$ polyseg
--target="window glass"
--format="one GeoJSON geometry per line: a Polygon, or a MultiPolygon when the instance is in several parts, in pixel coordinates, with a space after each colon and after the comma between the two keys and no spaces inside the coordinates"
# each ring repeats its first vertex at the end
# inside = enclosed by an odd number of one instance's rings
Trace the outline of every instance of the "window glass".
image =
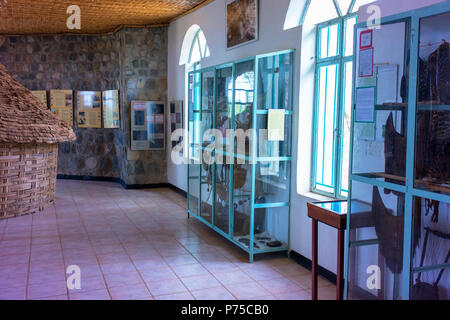
{"type": "Polygon", "coordinates": [[[320,58],[326,58],[335,56],[339,54],[338,50],[339,50],[338,42],[339,34],[339,24],[335,24],[330,26],[322,28],[320,32],[321,41],[320,42],[321,50],[320,54],[320,58]]]}
{"type": "Polygon", "coordinates": [[[353,55],[353,50],[354,50],[353,46],[354,32],[354,27],[357,21],[356,17],[357,16],[346,19],[344,23],[345,25],[344,29],[345,35],[344,52],[344,56],[349,56],[353,55]]]}

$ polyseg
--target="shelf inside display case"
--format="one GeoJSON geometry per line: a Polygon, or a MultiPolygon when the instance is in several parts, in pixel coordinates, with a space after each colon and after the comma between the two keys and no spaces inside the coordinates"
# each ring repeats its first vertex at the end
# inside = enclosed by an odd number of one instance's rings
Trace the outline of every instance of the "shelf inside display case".
{"type": "MultiPolygon", "coordinates": [[[[264,232],[259,234],[254,234],[254,249],[257,251],[268,251],[281,249],[288,250],[288,244],[279,240],[268,233],[264,232]]],[[[248,235],[246,236],[238,236],[234,237],[234,241],[247,248],[250,248],[250,236],[248,235]]]]}

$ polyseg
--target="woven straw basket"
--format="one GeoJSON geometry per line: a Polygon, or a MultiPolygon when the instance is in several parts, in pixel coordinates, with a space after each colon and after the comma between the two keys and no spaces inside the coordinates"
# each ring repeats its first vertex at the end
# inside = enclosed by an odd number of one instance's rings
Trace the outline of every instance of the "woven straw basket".
{"type": "Polygon", "coordinates": [[[0,147],[0,219],[15,217],[43,210],[53,204],[55,200],[57,166],[58,144],[1,144],[0,147]]]}

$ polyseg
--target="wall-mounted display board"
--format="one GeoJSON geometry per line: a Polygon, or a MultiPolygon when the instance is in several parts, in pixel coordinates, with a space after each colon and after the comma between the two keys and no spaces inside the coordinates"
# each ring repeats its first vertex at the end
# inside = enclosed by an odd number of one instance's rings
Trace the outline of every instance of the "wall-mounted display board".
{"type": "Polygon", "coordinates": [[[69,124],[73,126],[73,90],[50,90],[50,105],[51,111],[57,115],[61,119],[65,121],[69,124]]]}
{"type": "Polygon", "coordinates": [[[103,123],[104,123],[103,127],[107,129],[115,129],[120,128],[120,113],[119,90],[109,90],[107,91],[103,91],[103,123]]]}
{"type": "Polygon", "coordinates": [[[79,91],[77,94],[77,126],[80,128],[101,128],[102,92],[98,91],[79,91]]]}
{"type": "MultiPolygon", "coordinates": [[[[184,116],[183,107],[183,101],[176,101],[170,103],[170,115],[171,131],[172,135],[177,129],[183,129],[184,119],[183,114],[184,116]]],[[[172,141],[172,148],[173,148],[183,141],[181,137],[180,137],[178,141],[172,141]]]]}
{"type": "MultiPolygon", "coordinates": [[[[352,143],[350,151],[349,212],[347,221],[346,280],[346,299],[401,300],[447,300],[450,294],[450,70],[450,3],[449,1],[382,19],[380,27],[371,31],[374,64],[385,68],[377,72],[376,102],[373,107],[373,91],[362,98],[358,97],[362,89],[358,83],[359,71],[355,70],[355,86],[353,92],[352,143]],[[372,126],[375,130],[375,139],[368,140],[361,128],[370,124],[357,122],[361,114],[360,106],[366,107],[362,114],[364,120],[373,120],[372,126]]],[[[356,25],[354,40],[356,44],[369,34],[366,22],[356,25]]],[[[361,54],[356,54],[354,63],[361,58],[361,54]]]]}
{"type": "Polygon", "coordinates": [[[37,97],[40,100],[46,110],[48,107],[47,92],[44,90],[33,90],[35,91],[31,91],[33,95],[37,97]]]}
{"type": "Polygon", "coordinates": [[[131,147],[133,151],[150,150],[165,150],[165,105],[163,102],[143,101],[132,101],[131,106],[131,147]]]}

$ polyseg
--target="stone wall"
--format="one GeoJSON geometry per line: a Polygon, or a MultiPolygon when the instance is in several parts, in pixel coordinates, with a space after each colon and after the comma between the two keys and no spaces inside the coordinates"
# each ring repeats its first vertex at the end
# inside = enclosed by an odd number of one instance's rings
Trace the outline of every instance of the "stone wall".
{"type": "Polygon", "coordinates": [[[154,184],[167,182],[167,160],[166,151],[131,151],[130,147],[131,141],[130,134],[131,100],[167,101],[167,28],[138,29],[128,28],[120,32],[122,51],[121,59],[122,71],[121,100],[125,110],[122,113],[127,156],[123,163],[121,179],[128,184],[154,184]]]}
{"type": "Polygon", "coordinates": [[[115,178],[120,178],[127,184],[150,184],[167,182],[167,168],[165,152],[134,152],[130,151],[130,108],[132,100],[161,100],[165,102],[167,94],[167,28],[143,29],[124,29],[113,35],[99,36],[61,35],[8,37],[0,42],[0,61],[18,81],[31,90],[70,89],[75,91],[84,90],[121,90],[121,129],[96,129],[74,128],[78,141],[61,145],[59,155],[58,173],[64,175],[115,178]]]}

